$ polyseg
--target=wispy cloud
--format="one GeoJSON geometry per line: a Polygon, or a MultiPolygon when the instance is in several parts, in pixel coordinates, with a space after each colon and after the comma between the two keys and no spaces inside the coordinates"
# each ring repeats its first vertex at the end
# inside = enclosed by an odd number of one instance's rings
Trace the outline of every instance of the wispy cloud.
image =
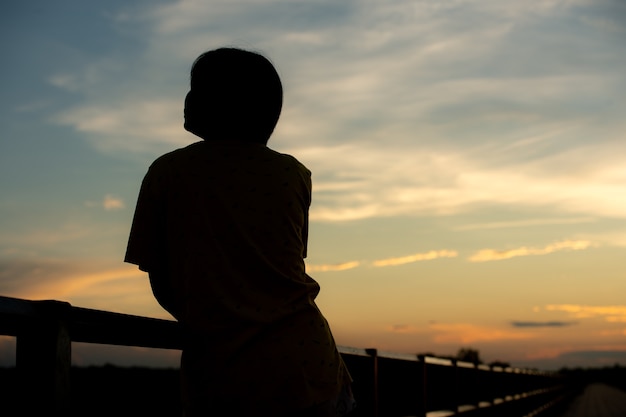
{"type": "Polygon", "coordinates": [[[471,262],[483,262],[510,259],[515,257],[545,255],[560,251],[571,250],[583,250],[592,246],[591,241],[581,240],[566,240],[538,248],[534,247],[523,247],[505,250],[487,249],[480,250],[467,259],[471,262]]]}
{"type": "Polygon", "coordinates": [[[103,201],[103,206],[105,210],[117,210],[125,208],[125,204],[124,202],[121,198],[111,195],[106,195],[103,201]]]}
{"type": "Polygon", "coordinates": [[[108,151],[113,150],[123,150],[135,152],[145,152],[146,148],[157,145],[182,146],[196,140],[182,128],[182,98],[156,98],[146,95],[139,94],[128,97],[121,96],[116,102],[105,102],[101,103],[94,99],[88,104],[82,104],[75,108],[68,109],[54,116],[53,120],[60,124],[72,126],[78,131],[87,135],[87,137],[97,139],[92,142],[96,148],[108,151]]]}
{"type": "Polygon", "coordinates": [[[422,333],[426,331],[427,331],[427,329],[405,324],[395,324],[397,325],[392,325],[388,326],[387,331],[391,332],[392,333],[405,334],[409,334],[422,333]]]}
{"type": "Polygon", "coordinates": [[[443,250],[433,251],[435,250],[424,253],[418,253],[411,255],[399,257],[383,259],[374,261],[372,263],[373,266],[378,267],[393,266],[416,262],[436,259],[441,258],[449,258],[458,257],[458,252],[451,250],[443,250]]]}
{"type": "Polygon", "coordinates": [[[125,285],[119,285],[104,291],[104,284],[124,279],[131,279],[147,275],[143,272],[138,270],[135,266],[122,263],[118,266],[112,267],[106,262],[94,259],[74,261],[59,259],[47,259],[39,257],[35,259],[19,259],[1,260],[0,265],[0,293],[20,298],[37,299],[57,299],[66,300],[78,297],[87,297],[96,295],[106,297],[108,291],[118,295],[124,295],[125,285]],[[95,286],[100,288],[94,291],[95,286]]]}
{"type": "MultiPolygon", "coordinates": [[[[467,258],[468,261],[473,263],[494,261],[510,259],[517,257],[546,255],[562,251],[573,251],[584,250],[596,245],[589,240],[565,240],[541,247],[521,247],[513,249],[502,250],[490,249],[484,249],[476,252],[467,258]]],[[[440,250],[433,250],[426,252],[417,253],[410,255],[380,259],[372,261],[352,261],[334,264],[307,265],[307,270],[311,272],[339,271],[351,269],[361,266],[368,265],[375,267],[386,267],[445,258],[456,258],[459,254],[457,250],[444,249],[440,250]]]]}
{"type": "Polygon", "coordinates": [[[338,271],[342,271],[352,269],[358,267],[361,263],[358,261],[352,261],[348,262],[334,264],[327,264],[313,265],[307,264],[306,267],[307,272],[321,272],[338,271]]]}
{"type": "Polygon", "coordinates": [[[442,258],[453,258],[458,256],[457,252],[453,250],[430,250],[432,251],[405,256],[389,258],[372,261],[353,261],[331,264],[307,264],[306,268],[308,272],[318,272],[343,271],[353,269],[362,266],[384,267],[391,266],[395,266],[405,264],[442,258]]]}
{"type": "MultiPolygon", "coordinates": [[[[611,145],[603,149],[581,149],[564,156],[528,162],[510,161],[511,166],[497,167],[483,155],[473,155],[466,150],[448,150],[428,149],[414,145],[407,150],[391,145],[383,147],[365,144],[361,146],[346,144],[337,146],[292,149],[293,153],[314,171],[314,201],[311,213],[312,221],[347,221],[375,217],[456,214],[482,207],[518,207],[526,209],[549,208],[562,214],[566,220],[537,219],[528,221],[527,225],[583,223],[602,217],[622,218],[626,212],[626,192],[622,189],[626,175],[626,169],[611,152],[622,152],[611,145]],[[574,172],[559,172],[553,168],[573,165],[584,167],[585,175],[574,172]],[[603,166],[592,166],[593,162],[584,161],[583,154],[596,154],[607,152],[591,159],[596,161],[603,160],[603,166]],[[336,189],[337,183],[346,186],[341,190],[336,189]]],[[[525,227],[524,221],[517,223],[503,223],[472,225],[466,229],[486,228],[525,227]]]]}
{"type": "Polygon", "coordinates": [[[524,328],[529,327],[533,328],[552,327],[563,327],[570,326],[578,324],[578,322],[566,321],[547,321],[543,322],[537,321],[512,321],[510,326],[516,327],[520,327],[524,328]]]}
{"type": "Polygon", "coordinates": [[[100,207],[107,211],[111,211],[120,210],[125,208],[125,204],[123,200],[119,197],[115,196],[111,194],[107,194],[101,201],[87,201],[84,203],[86,207],[100,207]]]}
{"type": "Polygon", "coordinates": [[[626,305],[595,306],[591,305],[567,304],[555,304],[553,305],[548,305],[543,308],[547,311],[559,311],[567,313],[574,318],[583,319],[600,317],[609,322],[626,323],[626,305]]]}
{"type": "MultiPolygon", "coordinates": [[[[597,52],[587,46],[589,32],[566,31],[569,36],[544,37],[541,32],[528,36],[526,25],[566,16],[574,19],[579,2],[551,2],[522,6],[486,0],[469,4],[407,1],[381,2],[318,3],[305,6],[267,0],[239,3],[218,1],[209,8],[202,1],[188,1],[119,12],[116,26],[141,24],[148,43],[134,66],[110,56],[50,77],[50,84],[85,95],[83,101],[61,111],[52,118],[81,132],[99,149],[148,152],[186,144],[196,139],[182,130],[182,99],[187,87],[189,66],[199,52],[226,44],[261,50],[274,60],[285,80],[285,110],[270,145],[292,153],[314,170],[314,204],[311,221],[344,221],[389,216],[458,213],[479,206],[549,207],[576,216],[625,216],[624,168],[620,156],[626,151],[620,140],[625,125],[621,117],[608,118],[607,98],[622,90],[619,58],[612,54],[582,61],[576,48],[584,48],[585,55],[597,52]],[[331,191],[339,183],[352,185],[341,192],[331,191]],[[592,148],[582,146],[590,136],[595,138],[592,148]],[[598,118],[602,118],[603,135],[597,135],[598,118]],[[552,52],[561,49],[558,60],[552,52]]],[[[520,227],[512,225],[493,225],[485,227],[520,227]]]]}

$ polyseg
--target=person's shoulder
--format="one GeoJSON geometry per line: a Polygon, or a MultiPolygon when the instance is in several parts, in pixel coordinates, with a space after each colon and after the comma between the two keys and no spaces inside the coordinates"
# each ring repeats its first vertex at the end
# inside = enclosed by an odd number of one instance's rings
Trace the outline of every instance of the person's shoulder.
{"type": "Polygon", "coordinates": [[[311,171],[301,162],[297,158],[290,154],[286,153],[282,153],[267,147],[266,150],[274,159],[278,161],[282,164],[287,168],[293,168],[304,173],[311,174],[311,171]]]}
{"type": "Polygon", "coordinates": [[[182,162],[197,153],[202,145],[202,142],[196,142],[187,146],[170,151],[160,156],[153,161],[151,165],[151,169],[154,169],[182,162]]]}

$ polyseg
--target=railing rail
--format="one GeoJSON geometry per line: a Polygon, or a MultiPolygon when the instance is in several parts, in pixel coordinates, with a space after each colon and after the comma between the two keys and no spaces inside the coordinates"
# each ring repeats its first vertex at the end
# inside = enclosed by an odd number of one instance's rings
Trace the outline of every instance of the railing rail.
{"type": "MultiPolygon", "coordinates": [[[[426,416],[429,412],[448,410],[450,414],[481,417],[494,415],[521,416],[548,415],[553,406],[567,398],[567,385],[559,374],[524,369],[491,367],[446,359],[340,346],[339,349],[354,378],[354,390],[359,404],[354,416],[426,416]]],[[[71,407],[70,388],[71,342],[77,342],[181,350],[182,332],[177,322],[77,307],[56,300],[34,301],[0,296],[0,335],[16,336],[16,360],[18,392],[22,392],[19,402],[22,412],[53,412],[57,415],[70,415],[71,407]]]]}

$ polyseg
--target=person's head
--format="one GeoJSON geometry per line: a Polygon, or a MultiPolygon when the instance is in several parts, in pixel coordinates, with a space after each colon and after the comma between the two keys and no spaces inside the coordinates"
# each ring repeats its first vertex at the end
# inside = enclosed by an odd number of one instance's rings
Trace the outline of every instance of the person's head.
{"type": "Polygon", "coordinates": [[[270,61],[259,53],[233,48],[219,48],[201,54],[195,61],[191,69],[191,88],[185,100],[185,129],[207,140],[214,138],[234,139],[266,144],[277,123],[282,109],[283,91],[279,75],[270,61]]]}

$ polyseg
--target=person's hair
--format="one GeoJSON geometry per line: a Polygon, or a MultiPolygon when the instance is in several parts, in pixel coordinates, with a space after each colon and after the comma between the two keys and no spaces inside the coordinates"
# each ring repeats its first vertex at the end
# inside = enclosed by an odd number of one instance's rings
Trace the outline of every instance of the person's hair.
{"type": "Polygon", "coordinates": [[[280,78],[275,68],[267,58],[258,53],[235,48],[219,48],[201,54],[193,63],[190,74],[191,94],[193,102],[189,107],[194,107],[191,117],[197,119],[190,122],[211,135],[227,135],[242,140],[263,143],[267,143],[278,121],[282,109],[283,91],[280,78]]]}

